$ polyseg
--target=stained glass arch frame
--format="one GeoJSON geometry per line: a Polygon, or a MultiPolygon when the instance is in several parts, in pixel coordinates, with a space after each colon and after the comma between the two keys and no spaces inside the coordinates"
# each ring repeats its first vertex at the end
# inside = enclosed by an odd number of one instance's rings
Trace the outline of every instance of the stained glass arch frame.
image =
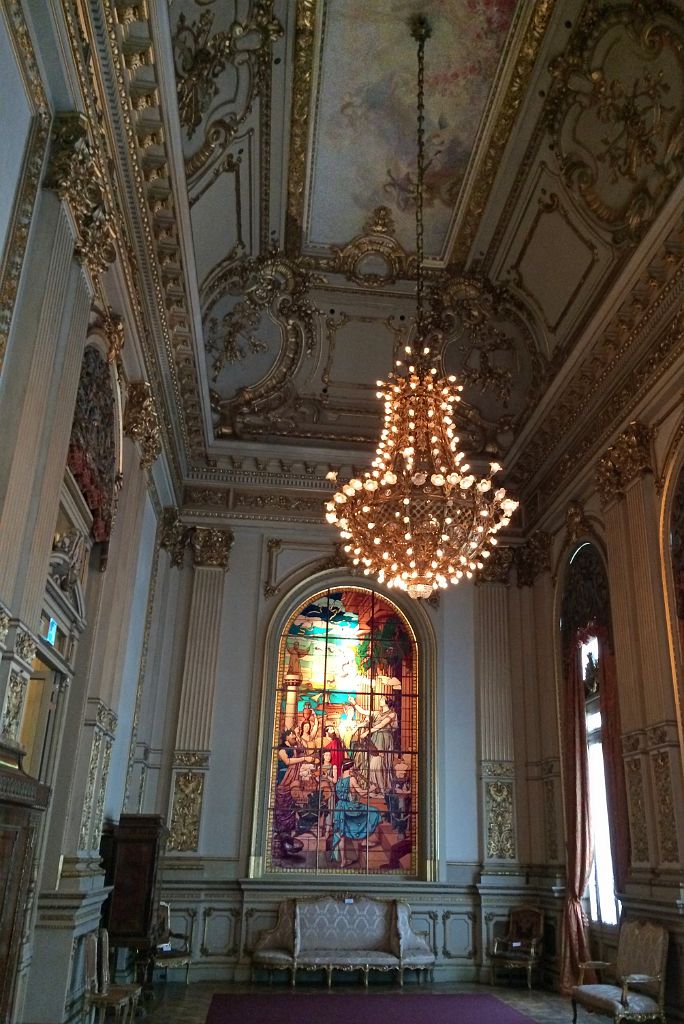
{"type": "Polygon", "coordinates": [[[344,877],[391,876],[409,880],[437,879],[437,784],[435,772],[435,637],[428,614],[422,605],[335,570],[323,572],[300,582],[281,601],[270,620],[265,643],[250,875],[254,877],[344,877]]]}

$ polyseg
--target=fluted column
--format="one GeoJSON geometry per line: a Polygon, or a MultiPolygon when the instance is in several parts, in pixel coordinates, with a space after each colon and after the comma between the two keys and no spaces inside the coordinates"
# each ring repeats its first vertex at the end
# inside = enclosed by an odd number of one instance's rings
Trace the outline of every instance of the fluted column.
{"type": "Polygon", "coordinates": [[[497,548],[494,556],[488,562],[476,590],[476,630],[478,710],[480,738],[480,766],[484,862],[485,866],[516,862],[518,855],[515,816],[514,785],[515,772],[511,688],[511,663],[509,625],[508,579],[513,554],[509,548],[497,548]]]}
{"type": "Polygon", "coordinates": [[[190,852],[198,851],[205,778],[210,766],[211,742],[211,729],[225,573],[228,568],[233,536],[231,531],[197,527],[188,529],[183,526],[175,510],[166,510],[161,544],[171,550],[172,562],[181,565],[185,546],[191,547],[193,563],[193,578],[174,757],[169,849],[190,852]]]}
{"type": "Polygon", "coordinates": [[[633,868],[673,870],[680,868],[684,851],[684,799],[675,696],[670,657],[660,549],[659,501],[652,471],[651,432],[644,424],[633,422],[598,461],[597,480],[604,508],[608,549],[608,567],[615,632],[618,677],[633,868]]]}

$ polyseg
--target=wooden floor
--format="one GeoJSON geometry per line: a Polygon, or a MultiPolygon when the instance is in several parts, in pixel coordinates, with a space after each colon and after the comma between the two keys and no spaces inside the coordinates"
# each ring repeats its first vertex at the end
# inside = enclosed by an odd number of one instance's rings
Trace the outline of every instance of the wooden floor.
{"type": "MultiPolygon", "coordinates": [[[[255,991],[265,991],[263,986],[232,985],[228,983],[208,982],[191,983],[187,986],[174,982],[165,983],[161,981],[155,983],[153,999],[146,1004],[146,1021],[150,1024],[204,1024],[211,997],[215,993],[255,991]]],[[[462,992],[490,992],[541,1024],[572,1024],[572,1011],[569,999],[554,993],[534,989],[530,992],[523,986],[494,988],[482,985],[433,984],[421,986],[419,990],[413,984],[402,990],[391,988],[399,994],[403,991],[462,992]]],[[[585,1024],[590,1020],[596,1024],[597,1018],[586,1014],[580,1009],[578,1013],[578,1024],[585,1024]]],[[[369,994],[389,991],[385,984],[370,987],[369,994]]],[[[289,986],[282,985],[283,992],[289,991],[289,986]]],[[[319,991],[326,990],[322,985],[319,991]]]]}

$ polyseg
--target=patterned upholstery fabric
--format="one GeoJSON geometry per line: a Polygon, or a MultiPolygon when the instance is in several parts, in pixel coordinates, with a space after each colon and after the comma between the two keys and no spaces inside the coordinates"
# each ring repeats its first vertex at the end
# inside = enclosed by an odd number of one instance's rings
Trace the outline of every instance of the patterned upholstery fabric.
{"type": "Polygon", "coordinates": [[[330,985],[332,969],[362,969],[367,984],[369,968],[384,970],[396,969],[402,982],[404,969],[430,970],[434,965],[435,956],[424,937],[414,931],[410,922],[410,909],[408,904],[395,900],[380,900],[357,895],[348,899],[325,896],[286,901],[280,905],[276,926],[260,935],[253,950],[253,964],[271,968],[290,968],[294,985],[297,969],[325,968],[330,985]]]}
{"type": "Polygon", "coordinates": [[[626,1008],[621,1002],[621,988],[615,985],[601,984],[581,985],[581,1001],[582,1005],[618,1019],[627,1012],[629,1014],[659,1014],[658,1002],[648,995],[631,991],[628,994],[628,1004],[626,1008]]]}
{"type": "Polygon", "coordinates": [[[297,901],[296,934],[299,939],[299,959],[305,953],[321,949],[341,951],[374,950],[388,950],[394,905],[362,897],[355,897],[352,904],[330,897],[297,901]]]}
{"type": "MultiPolygon", "coordinates": [[[[614,984],[578,984],[571,990],[574,1023],[577,1016],[577,1005],[581,1005],[592,1011],[612,1017],[615,1022],[640,1021],[659,1021],[665,1024],[664,1002],[665,972],[669,936],[667,930],[658,924],[636,921],[623,922],[620,929],[614,984]]],[[[585,966],[610,966],[593,963],[585,966]]]]}

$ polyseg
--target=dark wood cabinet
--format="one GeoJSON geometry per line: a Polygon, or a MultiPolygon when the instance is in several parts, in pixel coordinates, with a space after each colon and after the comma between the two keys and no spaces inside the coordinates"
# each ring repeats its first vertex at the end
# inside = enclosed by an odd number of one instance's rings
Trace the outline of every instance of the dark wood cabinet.
{"type": "Polygon", "coordinates": [[[114,886],[104,909],[105,924],[109,932],[111,945],[144,950],[154,946],[156,917],[159,900],[159,860],[163,852],[168,831],[160,815],[122,814],[119,823],[104,833],[101,849],[105,870],[105,883],[114,886]]]}
{"type": "Polygon", "coordinates": [[[50,789],[22,771],[17,751],[12,747],[6,747],[0,740],[0,1023],[5,1024],[10,1021],[17,968],[26,913],[26,902],[32,871],[37,832],[41,817],[47,806],[50,789]]]}

